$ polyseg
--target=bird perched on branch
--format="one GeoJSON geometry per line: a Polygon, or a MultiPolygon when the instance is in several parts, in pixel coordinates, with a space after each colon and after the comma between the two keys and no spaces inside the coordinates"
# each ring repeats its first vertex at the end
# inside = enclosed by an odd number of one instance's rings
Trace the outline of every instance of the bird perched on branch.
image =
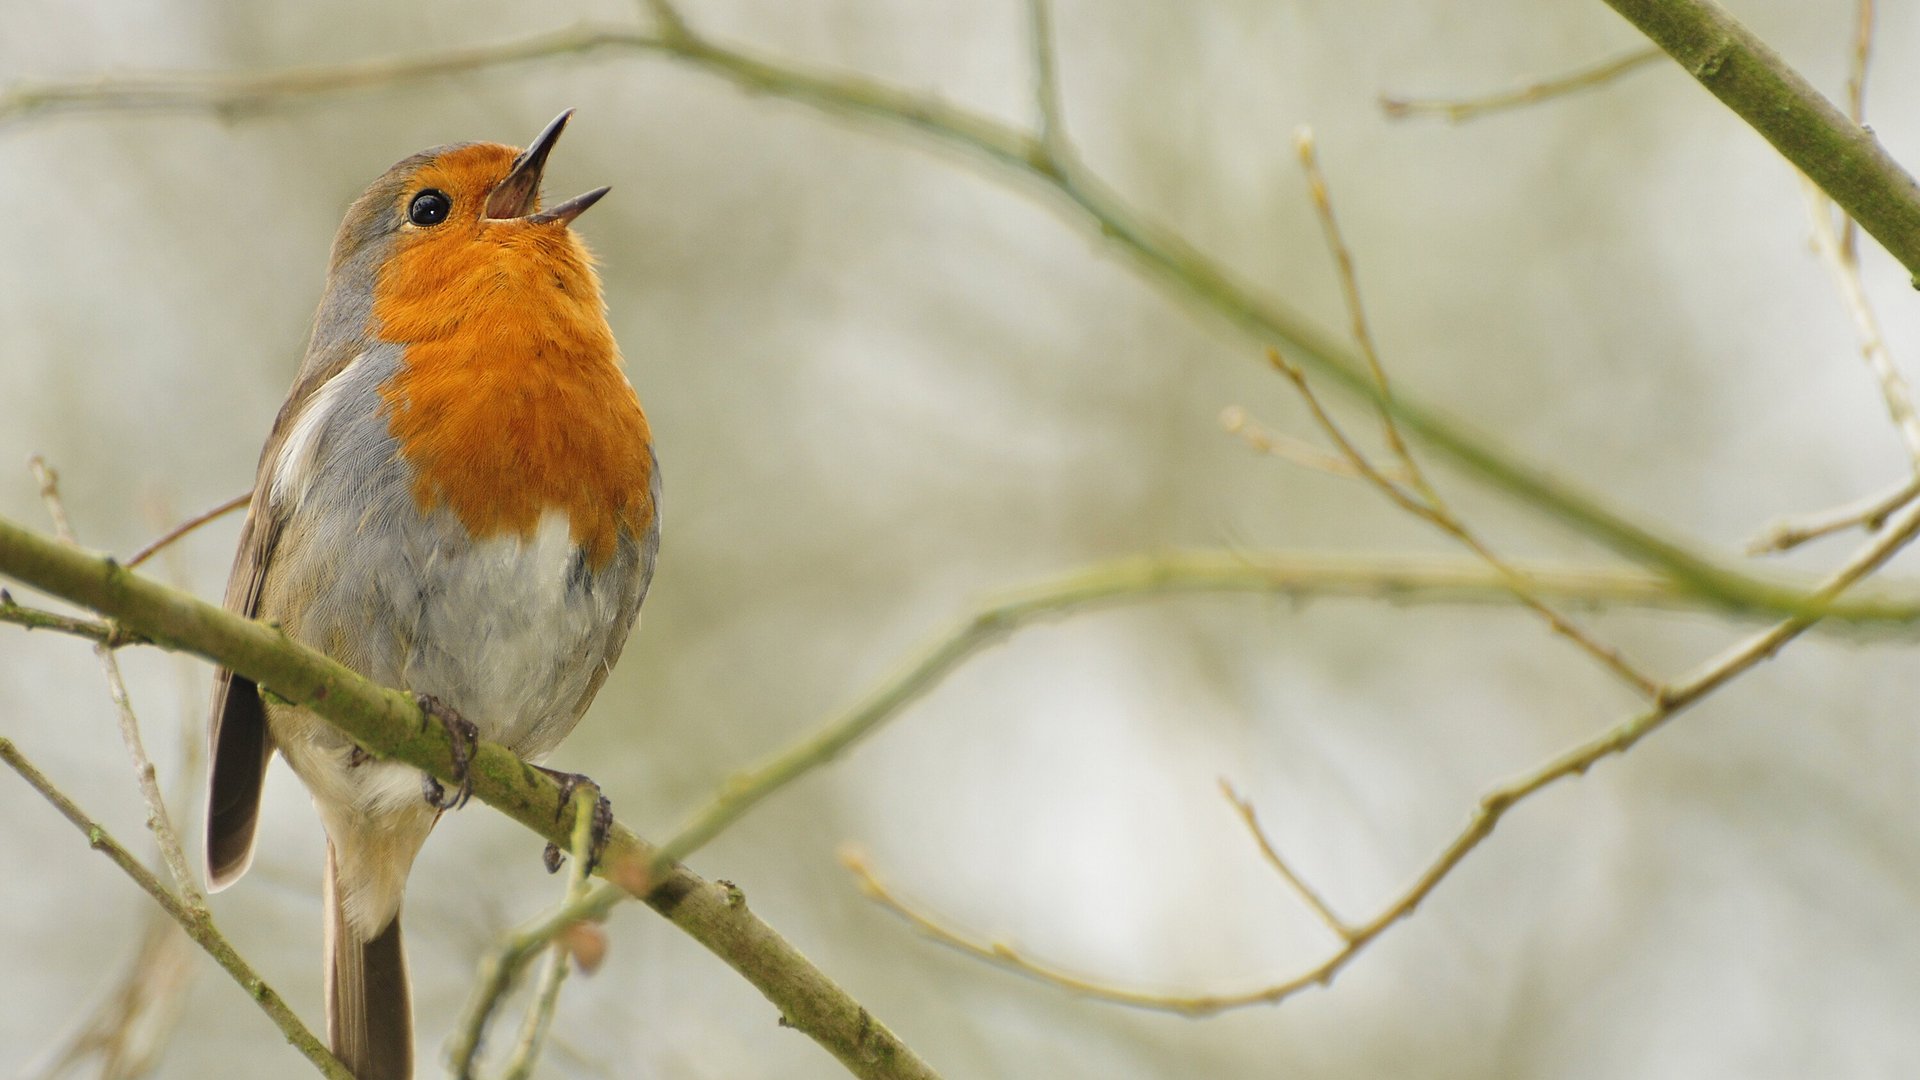
{"type": "MultiPolygon", "coordinates": [[[[478,737],[537,762],[574,728],[620,654],[650,584],[658,542],[659,478],[647,421],[620,364],[591,258],[570,224],[609,190],[604,187],[541,210],[539,180],[571,111],[556,118],[525,151],[489,142],[433,147],[394,164],[350,207],[334,243],[325,289],[304,360],[264,448],[225,603],[233,611],[268,622],[374,680],[412,692],[453,734],[457,766],[478,737]]],[[[411,1003],[399,919],[409,867],[440,815],[465,799],[464,776],[451,794],[412,766],[378,760],[322,719],[223,669],[216,674],[206,852],[210,889],[232,885],[252,859],[265,768],[277,749],[310,792],[327,835],[325,976],[329,1041],[359,1080],[404,1080],[412,1075],[411,1003]]]]}

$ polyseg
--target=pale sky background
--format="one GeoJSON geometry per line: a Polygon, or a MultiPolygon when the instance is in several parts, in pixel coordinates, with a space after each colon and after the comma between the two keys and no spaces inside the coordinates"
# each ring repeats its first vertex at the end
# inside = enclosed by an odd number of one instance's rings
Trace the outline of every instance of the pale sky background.
{"type": "MultiPolygon", "coordinates": [[[[549,169],[550,192],[615,189],[579,226],[602,260],[613,324],[656,430],[666,480],[664,546],[643,626],[589,717],[551,764],[592,772],[633,827],[663,837],[727,775],[812,729],[987,595],[1104,558],[1181,546],[1357,553],[1450,551],[1362,487],[1257,456],[1218,427],[1223,406],[1310,438],[1304,410],[1249,343],[1163,295],[1081,229],[953,153],[760,97],[666,60],[603,54],[247,113],[73,115],[0,126],[0,515],[44,523],[24,459],[39,450],[58,465],[82,540],[124,554],[158,531],[156,501],[180,516],[241,491],[300,354],[338,218],[367,181],[416,148],[471,138],[523,143],[562,107],[580,108],[549,169]]],[[[1224,775],[1255,800],[1276,841],[1349,919],[1367,918],[1450,839],[1481,791],[1629,714],[1630,695],[1521,611],[1219,597],[1153,602],[1031,629],[969,665],[845,759],[778,796],[691,860],[702,874],[739,883],[751,905],[949,1077],[1838,1077],[1920,1075],[1920,745],[1911,641],[1830,635],[1802,641],[1629,754],[1523,805],[1428,903],[1323,991],[1205,1021],[1124,1010],[1006,974],[932,944],[857,895],[834,852],[857,840],[894,885],[956,921],[1076,971],[1148,989],[1236,991],[1312,966],[1334,943],[1259,858],[1214,785],[1224,775]]],[[[1399,383],[1620,506],[1729,557],[1768,520],[1883,489],[1906,464],[1826,270],[1812,253],[1798,180],[1761,140],[1670,64],[1583,96],[1462,126],[1385,120],[1376,96],[1494,90],[1638,48],[1642,39],[1598,0],[1443,6],[1402,0],[1061,1],[1057,17],[1067,121],[1089,164],[1157,219],[1330,328],[1345,317],[1293,153],[1293,129],[1313,124],[1387,360],[1399,383]]],[[[162,69],[262,70],[494,42],[592,19],[633,21],[637,4],[10,1],[0,22],[0,83],[162,69]]],[[[619,910],[605,968],[566,987],[543,1077],[806,1078],[844,1074],[741,979],[650,911],[619,910]]],[[[0,774],[0,1075],[18,1075],[114,985],[149,903],[22,783],[0,774]]],[[[859,71],[1020,121],[1031,84],[1019,2],[686,0],[698,28],[775,56],[859,71]]],[[[432,1075],[485,942],[557,898],[530,834],[477,805],[443,823],[416,869],[407,905],[423,1075],[432,1075]]],[[[0,730],[130,844],[143,818],[95,660],[76,641],[0,626],[0,730]]],[[[222,926],[311,1023],[319,1026],[319,826],[291,773],[276,765],[254,872],[213,904],[222,926]]],[[[299,1076],[305,1068],[236,986],[201,960],[162,1077],[299,1076]]],[[[123,658],[148,738],[169,781],[204,721],[209,666],[137,649],[123,658]]],[[[1841,91],[1854,6],[1844,0],[1737,0],[1732,9],[1826,91],[1841,91]]],[[[1920,26],[1910,5],[1885,4],[1868,116],[1895,157],[1920,165],[1920,26]]],[[[1681,675],[1741,632],[1712,618],[1618,614],[1589,621],[1657,674],[1681,675]]],[[[1506,552],[1577,560],[1601,554],[1442,468],[1445,490],[1506,552]]],[[[1865,273],[1896,355],[1911,371],[1920,335],[1904,273],[1868,241],[1865,273]]],[[[231,519],[180,545],[182,583],[217,598],[239,526],[231,519]]],[[[1790,561],[1809,570],[1836,564],[1853,541],[1829,540],[1790,561]]]]}

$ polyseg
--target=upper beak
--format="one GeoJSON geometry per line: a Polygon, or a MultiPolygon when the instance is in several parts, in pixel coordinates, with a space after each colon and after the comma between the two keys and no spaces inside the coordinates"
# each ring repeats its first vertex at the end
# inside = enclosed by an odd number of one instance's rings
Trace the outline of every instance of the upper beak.
{"type": "Polygon", "coordinates": [[[547,159],[574,110],[570,109],[563,112],[547,125],[531,145],[516,158],[509,173],[491,192],[485,205],[485,217],[492,219],[524,218],[533,223],[570,222],[608,192],[609,188],[602,187],[578,196],[541,213],[532,213],[538,201],[540,182],[547,159]]]}

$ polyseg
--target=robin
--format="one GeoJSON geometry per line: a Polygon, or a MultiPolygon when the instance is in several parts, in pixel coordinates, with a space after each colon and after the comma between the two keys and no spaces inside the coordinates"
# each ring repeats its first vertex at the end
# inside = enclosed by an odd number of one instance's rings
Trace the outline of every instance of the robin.
{"type": "MultiPolygon", "coordinates": [[[[622,368],[591,257],[570,224],[609,190],[603,187],[541,210],[541,171],[572,111],[558,116],[525,151],[490,142],[433,147],[394,164],[350,207],[334,242],[326,284],[304,360],[264,447],[225,602],[230,610],[271,623],[373,680],[411,692],[455,734],[456,751],[483,737],[537,763],[573,729],[618,658],[650,584],[658,542],[659,476],[647,421],[622,368]]],[[[222,668],[214,685],[206,855],[210,889],[230,886],[251,864],[265,768],[277,749],[310,792],[325,830],[325,977],[329,1042],[359,1080],[405,1080],[412,1075],[411,1003],[399,918],[410,865],[441,814],[465,800],[464,780],[451,795],[411,766],[375,759],[326,722],[222,668]]]]}

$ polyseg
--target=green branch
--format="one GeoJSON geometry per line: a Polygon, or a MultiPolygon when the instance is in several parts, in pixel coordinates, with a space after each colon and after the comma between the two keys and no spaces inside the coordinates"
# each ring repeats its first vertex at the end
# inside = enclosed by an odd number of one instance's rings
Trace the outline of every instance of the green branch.
{"type": "Polygon", "coordinates": [[[1605,0],[1772,145],[1893,255],[1920,286],[1920,186],[1864,126],[1853,122],[1762,41],[1712,0],[1605,0]]]}
{"type": "MultiPolygon", "coordinates": [[[[1343,595],[1396,599],[1514,604],[1516,580],[1533,596],[1580,602],[1619,602],[1641,607],[1701,607],[1701,599],[1656,576],[1628,571],[1563,570],[1519,564],[1511,566],[1512,578],[1483,562],[1430,561],[1237,555],[1230,553],[1194,552],[1117,560],[1097,565],[1006,595],[987,604],[932,641],[845,712],[759,766],[729,778],[717,795],[659,847],[654,858],[661,864],[690,855],[764,799],[806,773],[829,762],[934,687],[965,661],[1026,625],[1122,603],[1175,594],[1244,593],[1296,597],[1343,595]]],[[[1835,594],[1815,591],[1809,597],[1832,611],[1845,606],[1829,604],[1835,594]]],[[[594,908],[601,914],[612,897],[595,897],[594,908]]],[[[1740,612],[1754,618],[1767,616],[1767,608],[1740,612]]],[[[1908,619],[1920,612],[1909,606],[1902,612],[1908,619]]]]}
{"type": "Polygon", "coordinates": [[[246,110],[313,96],[444,77],[543,59],[620,52],[659,53],[691,63],[749,90],[801,102],[831,114],[915,132],[1015,174],[1049,197],[1046,204],[1126,254],[1149,278],[1182,300],[1241,329],[1252,341],[1276,348],[1357,397],[1372,401],[1435,450],[1507,495],[1724,605],[1811,616],[1801,599],[1760,578],[1740,572],[1604,505],[1602,501],[1520,459],[1476,432],[1400,391],[1388,399],[1368,376],[1359,354],[1296,311],[1250,287],[1177,235],[1150,222],[1099,178],[1062,158],[1063,132],[1050,140],[946,103],[850,73],[824,73],[762,58],[712,41],[675,21],[657,35],[627,27],[586,26],[511,42],[428,55],[254,75],[149,75],[67,83],[18,84],[0,96],[0,123],[58,111],[158,109],[246,110]]]}
{"type": "MultiPolygon", "coordinates": [[[[441,724],[427,722],[409,695],[377,685],[266,624],[250,621],[125,569],[113,561],[40,536],[0,518],[0,574],[98,612],[160,646],[190,652],[232,668],[289,701],[321,715],[380,757],[400,760],[451,781],[450,743],[441,724]]],[[[650,875],[637,870],[654,864],[654,848],[623,825],[614,824],[601,869],[745,977],[779,1008],[783,1021],[814,1039],[857,1076],[876,1078],[932,1078],[935,1073],[878,1020],[737,899],[737,894],[674,864],[650,875]]],[[[483,743],[471,762],[474,795],[555,844],[569,844],[571,818],[563,813],[559,784],[497,744],[483,743]]]]}
{"type": "Polygon", "coordinates": [[[103,854],[144,890],[171,918],[251,996],[293,1046],[330,1080],[354,1080],[351,1074],[302,1023],[276,991],[259,976],[216,927],[209,911],[186,901],[168,889],[103,828],[54,785],[8,739],[0,738],[0,761],[8,765],[87,837],[89,846],[103,854]]]}
{"type": "Polygon", "coordinates": [[[47,630],[82,638],[110,647],[128,643],[125,635],[110,624],[103,621],[75,617],[19,604],[8,591],[0,588],[0,622],[18,625],[28,630],[47,630]]]}

